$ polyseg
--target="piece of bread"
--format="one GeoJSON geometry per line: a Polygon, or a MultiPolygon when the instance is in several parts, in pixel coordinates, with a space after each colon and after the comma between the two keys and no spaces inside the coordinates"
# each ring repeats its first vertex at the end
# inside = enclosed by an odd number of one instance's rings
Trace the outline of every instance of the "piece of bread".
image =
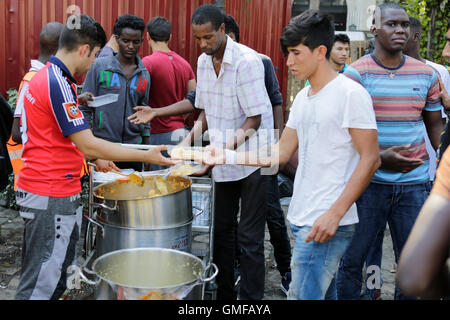
{"type": "Polygon", "coordinates": [[[176,147],[171,150],[170,155],[172,159],[181,160],[199,160],[201,161],[203,157],[203,152],[200,150],[198,150],[190,148],[176,147]]]}

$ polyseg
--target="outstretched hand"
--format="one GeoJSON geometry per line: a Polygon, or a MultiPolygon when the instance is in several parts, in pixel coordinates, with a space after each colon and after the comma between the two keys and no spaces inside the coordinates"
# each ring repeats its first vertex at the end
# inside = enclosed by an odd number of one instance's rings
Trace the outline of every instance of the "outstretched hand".
{"type": "Polygon", "coordinates": [[[157,115],[155,111],[151,107],[143,106],[138,106],[134,108],[135,113],[129,117],[128,118],[129,121],[134,124],[138,125],[145,124],[151,121],[155,118],[157,117],[157,115]]]}
{"type": "Polygon", "coordinates": [[[203,166],[202,170],[199,171],[193,174],[195,176],[202,176],[207,175],[212,168],[216,165],[225,163],[225,159],[223,157],[223,150],[219,148],[210,146],[207,146],[203,151],[201,159],[199,159],[204,166],[203,166]]]}
{"type": "Polygon", "coordinates": [[[173,166],[183,162],[182,160],[176,160],[169,158],[164,157],[161,152],[167,150],[168,150],[168,146],[161,145],[146,151],[147,155],[147,156],[144,162],[165,166],[173,166]]]}
{"type": "Polygon", "coordinates": [[[203,154],[203,158],[202,160],[203,164],[210,166],[221,165],[226,163],[225,149],[216,147],[210,145],[205,148],[203,154]]]}

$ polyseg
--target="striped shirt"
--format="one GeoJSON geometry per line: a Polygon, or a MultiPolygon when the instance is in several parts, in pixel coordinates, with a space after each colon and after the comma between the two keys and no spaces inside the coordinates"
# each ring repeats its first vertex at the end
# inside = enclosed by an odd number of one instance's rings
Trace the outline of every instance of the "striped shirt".
{"type": "MultiPolygon", "coordinates": [[[[225,143],[233,138],[235,133],[244,123],[250,117],[261,115],[261,124],[259,129],[244,143],[236,151],[257,150],[273,143],[273,117],[271,103],[265,85],[265,73],[263,64],[258,53],[251,49],[235,42],[227,36],[227,43],[219,76],[216,75],[211,56],[202,53],[198,60],[196,102],[196,108],[205,110],[210,140],[211,145],[223,147],[225,143]]],[[[237,181],[246,178],[258,169],[258,167],[224,165],[214,167],[213,172],[214,180],[218,182],[237,181]]]]}
{"type": "Polygon", "coordinates": [[[423,127],[422,111],[440,111],[442,107],[439,95],[439,84],[436,72],[432,68],[413,58],[405,56],[401,65],[394,69],[382,66],[373,55],[366,55],[354,63],[346,70],[345,75],[363,85],[371,95],[377,120],[379,145],[381,152],[391,147],[411,144],[410,151],[401,154],[411,159],[418,158],[424,161],[423,165],[407,173],[403,173],[380,169],[376,172],[372,181],[376,183],[395,184],[411,184],[424,183],[430,180],[428,169],[429,165],[429,158],[426,148],[423,127]]]}

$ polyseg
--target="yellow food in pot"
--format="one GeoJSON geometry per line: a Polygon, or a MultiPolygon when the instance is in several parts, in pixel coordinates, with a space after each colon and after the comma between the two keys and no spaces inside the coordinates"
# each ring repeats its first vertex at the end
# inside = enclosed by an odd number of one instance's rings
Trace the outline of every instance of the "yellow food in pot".
{"type": "Polygon", "coordinates": [[[158,176],[157,178],[156,176],[156,181],[155,181],[157,189],[160,193],[161,195],[165,195],[169,193],[167,185],[167,180],[166,180],[163,178],[158,176]]]}
{"type": "Polygon", "coordinates": [[[117,181],[100,186],[94,193],[96,197],[111,200],[137,200],[162,196],[175,193],[185,189],[190,186],[191,181],[185,178],[173,176],[170,176],[166,179],[161,176],[152,176],[150,177],[145,177],[144,185],[142,186],[136,184],[127,179],[122,181],[117,181]]]}
{"type": "Polygon", "coordinates": [[[133,173],[134,174],[129,175],[129,177],[128,177],[130,182],[140,185],[143,184],[143,179],[138,176],[137,175],[133,173]]]}

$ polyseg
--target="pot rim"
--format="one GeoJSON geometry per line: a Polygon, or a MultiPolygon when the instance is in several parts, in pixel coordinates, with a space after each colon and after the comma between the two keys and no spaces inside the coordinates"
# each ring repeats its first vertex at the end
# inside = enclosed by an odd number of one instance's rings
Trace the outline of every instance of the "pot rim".
{"type": "MultiPolygon", "coordinates": [[[[186,176],[178,176],[186,180],[188,180],[189,184],[190,185],[181,190],[171,193],[159,196],[146,197],[142,197],[138,199],[127,199],[129,200],[121,199],[108,199],[102,196],[100,196],[96,195],[97,190],[100,188],[110,184],[121,182],[116,180],[105,182],[93,188],[92,193],[94,197],[95,198],[108,201],[137,201],[137,202],[141,201],[145,201],[151,199],[162,198],[178,194],[192,188],[193,180],[186,176]]],[[[159,175],[152,175],[155,176],[161,176],[159,175]]]]}
{"type": "Polygon", "coordinates": [[[129,248],[127,249],[122,249],[114,251],[104,254],[96,259],[92,265],[92,272],[99,278],[103,281],[107,282],[109,286],[111,284],[120,287],[134,289],[157,290],[168,290],[190,285],[191,285],[197,282],[199,283],[201,282],[201,278],[206,269],[205,263],[199,258],[189,253],[181,251],[171,249],[163,248],[129,248]],[[175,254],[183,255],[187,256],[192,259],[197,261],[201,263],[202,269],[202,275],[191,281],[186,282],[171,286],[161,287],[156,287],[132,286],[119,283],[106,279],[98,274],[95,270],[96,265],[101,259],[105,259],[109,256],[125,252],[130,252],[133,251],[162,251],[171,252],[175,254]]]}

